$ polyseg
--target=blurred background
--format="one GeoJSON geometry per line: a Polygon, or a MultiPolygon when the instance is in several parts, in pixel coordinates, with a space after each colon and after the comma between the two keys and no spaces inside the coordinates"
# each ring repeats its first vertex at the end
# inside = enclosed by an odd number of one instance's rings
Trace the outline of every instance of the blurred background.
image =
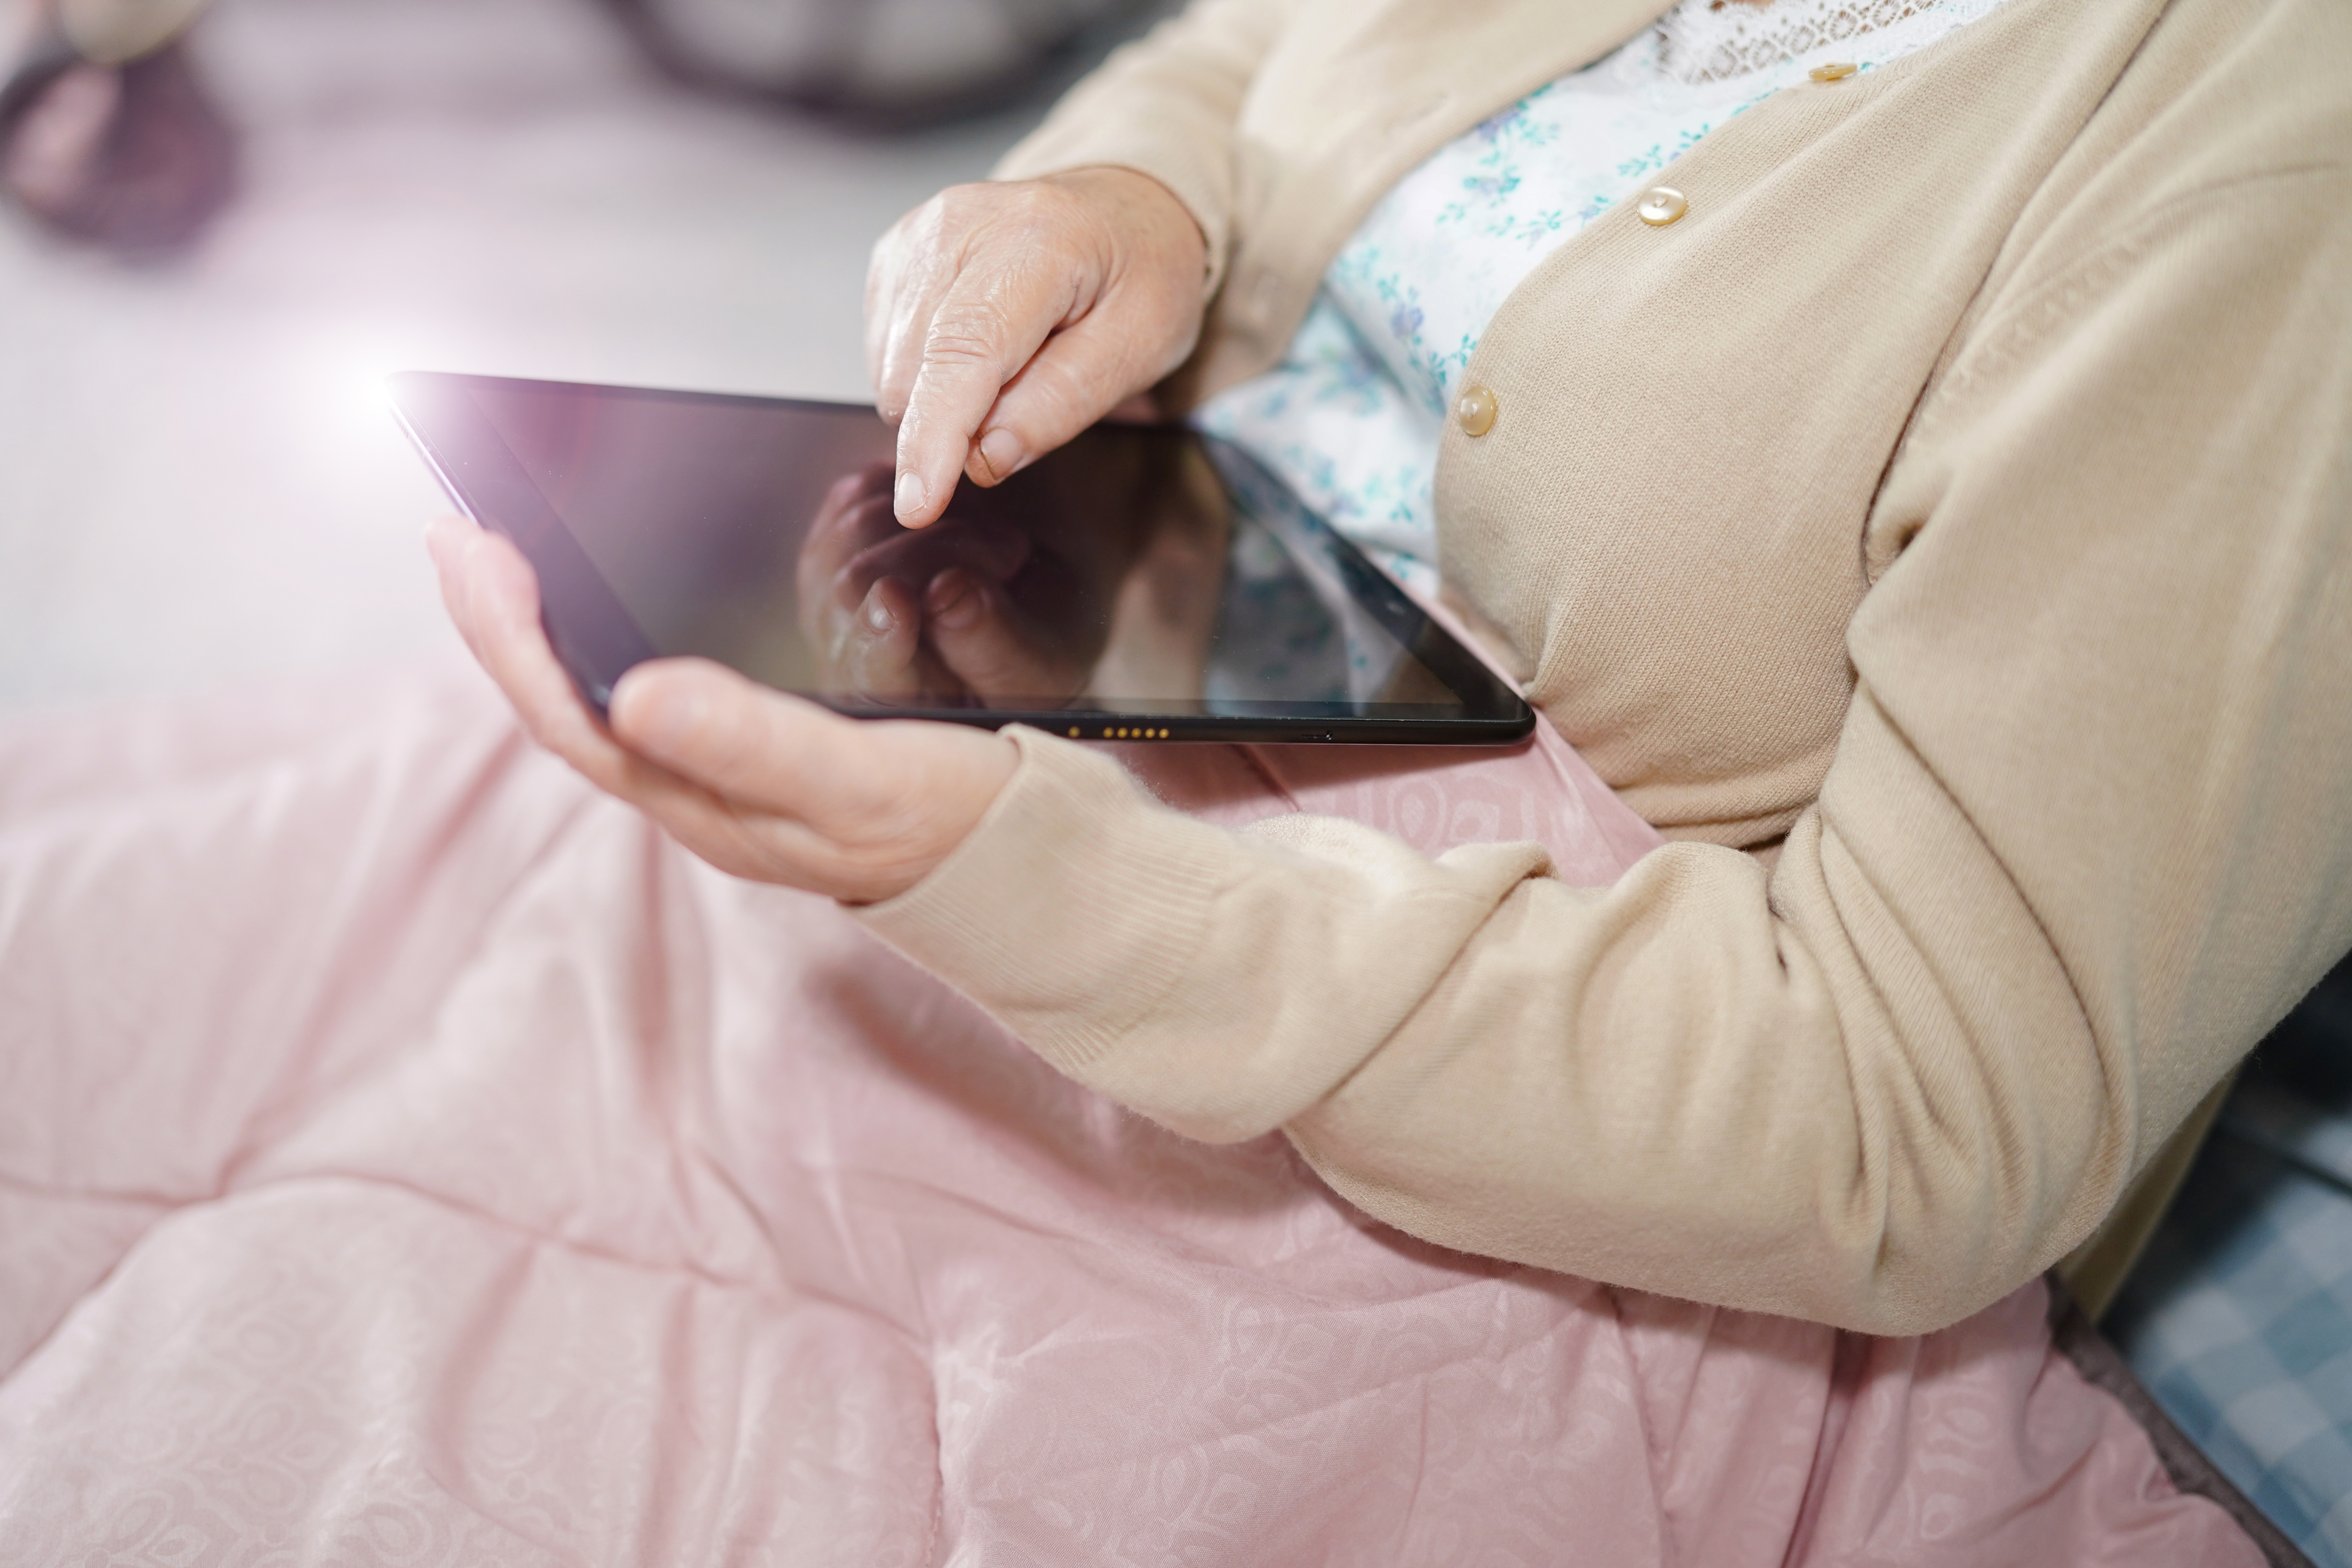
{"type": "Polygon", "coordinates": [[[238,143],[238,192],[191,248],[133,259],[0,209],[0,711],[206,690],[455,654],[434,598],[419,530],[443,500],[382,404],[380,377],[410,367],[842,398],[867,396],[859,314],[866,252],[891,220],[943,185],[981,176],[1080,70],[1171,7],[1139,0],[219,0],[187,35],[184,52],[238,143]]]}

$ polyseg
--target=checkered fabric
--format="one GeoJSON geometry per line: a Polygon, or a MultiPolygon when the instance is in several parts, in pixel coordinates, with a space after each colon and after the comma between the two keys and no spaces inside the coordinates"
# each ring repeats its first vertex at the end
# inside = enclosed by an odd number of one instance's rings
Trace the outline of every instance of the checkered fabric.
{"type": "Polygon", "coordinates": [[[2213,1462],[2322,1568],[2352,1568],[2352,971],[2343,970],[2263,1049],[2229,1103],[2179,1197],[2104,1325],[2159,1404],[2213,1462]]]}

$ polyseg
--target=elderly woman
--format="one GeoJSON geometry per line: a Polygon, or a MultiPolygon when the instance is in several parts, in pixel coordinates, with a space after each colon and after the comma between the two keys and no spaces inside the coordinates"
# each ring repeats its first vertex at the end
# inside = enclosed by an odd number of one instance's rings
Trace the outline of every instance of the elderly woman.
{"type": "Polygon", "coordinates": [[[1425,860],[1347,823],[1297,819],[1235,835],[1159,807],[1108,760],[1041,733],[851,727],[704,666],[646,666],[618,692],[609,740],[568,697],[522,615],[485,608],[499,546],[445,542],[462,620],[547,742],[725,868],[830,892],[1079,1081],[1195,1138],[1234,1142],[1280,1127],[1330,1184],[1372,1215],[1444,1245],[1654,1291],[1891,1334],[1941,1327],[2006,1294],[2081,1243],[2200,1100],[2352,942],[2352,555],[2347,554],[2352,32],[2308,1],[1830,3],[1374,7],[1207,0],[1084,83],[988,184],[950,190],[903,221],[876,252],[868,332],[883,409],[898,423],[898,516],[923,527],[963,475],[987,485],[1144,393],[1257,447],[1327,516],[1445,586],[1550,721],[1670,843],[1601,892],[1562,887],[1534,848],[1476,847],[1425,860]]]}
{"type": "Polygon", "coordinates": [[[2049,1356],[2034,1276],[2087,1236],[2184,1118],[2352,939],[2352,21],[2316,0],[1776,0],[1769,5],[1204,0],[1084,83],[990,184],[946,192],[877,249],[869,333],[907,527],[1146,397],[1238,440],[1410,583],[1440,591],[1660,843],[1604,888],[1572,887],[1535,844],[1412,847],[1339,816],[1285,815],[1240,829],[1162,805],[1109,756],[1034,731],[849,721],[696,661],[639,666],[597,723],[550,656],[528,568],[505,542],[452,521],[432,538],[457,624],[539,740],[721,870],[827,895],[850,910],[690,868],[481,721],[412,699],[260,735],[100,745],[119,771],[249,781],[164,814],[46,735],[14,739],[20,906],[205,977],[170,994],[236,1031],[242,1077],[185,1083],[184,1056],[118,1029],[32,937],[0,950],[19,1016],[50,1018],[9,1176],[99,1295],[0,1394],[0,1543],[81,1542],[58,1499],[126,1497],[121,1469],[194,1520],[278,1442],[236,1506],[288,1541],[373,1509],[448,1551],[698,1562],[823,1541],[810,1560],[1627,1561],[2252,1561],[2246,1539],[2162,1483],[2145,1439],[2049,1356]],[[199,922],[121,890],[214,855],[258,887],[310,889],[307,925],[221,884],[199,922]],[[93,1153],[65,1133],[145,1094],[221,1132],[93,1153]],[[966,1006],[878,957],[872,932],[965,994],[1089,1095],[993,1048],[966,1006]],[[1219,1153],[1117,1119],[1096,1094],[1209,1144],[1282,1133],[1354,1211],[1298,1185],[1278,1141],[1219,1153]],[[120,1205],[205,1202],[126,1257],[132,1211],[88,1207],[100,1185],[120,1205]],[[290,999],[220,980],[282,959],[326,976],[290,999]]]}

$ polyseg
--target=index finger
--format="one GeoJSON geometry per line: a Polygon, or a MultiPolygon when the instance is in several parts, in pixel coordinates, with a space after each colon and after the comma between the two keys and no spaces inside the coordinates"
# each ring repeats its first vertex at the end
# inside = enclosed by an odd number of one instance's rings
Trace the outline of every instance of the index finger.
{"type": "Polygon", "coordinates": [[[975,252],[927,321],[920,322],[921,360],[898,431],[893,512],[909,528],[928,525],[941,514],[972,454],[973,437],[1003,389],[1074,311],[1076,288],[1066,269],[1042,265],[1031,255],[992,245],[975,252]]]}

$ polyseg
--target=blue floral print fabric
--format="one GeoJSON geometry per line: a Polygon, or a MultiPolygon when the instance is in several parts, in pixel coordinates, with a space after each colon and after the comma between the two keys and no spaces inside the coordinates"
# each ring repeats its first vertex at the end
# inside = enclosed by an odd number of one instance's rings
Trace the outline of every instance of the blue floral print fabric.
{"type": "MultiPolygon", "coordinates": [[[[1780,58],[1726,77],[1691,73],[1689,46],[1676,49],[1678,20],[1692,32],[1711,25],[1722,1],[1691,0],[1604,59],[1538,89],[1440,150],[1383,198],[1333,262],[1309,312],[1276,368],[1212,398],[1194,416],[1198,426],[1246,449],[1290,486],[1297,500],[1414,591],[1435,588],[1434,468],[1440,430],[1483,331],[1507,296],[1559,246],[1614,205],[1637,195],[1716,127],[1832,60],[1871,69],[1934,42],[1995,7],[2000,0],[1776,0],[1771,17],[1798,24],[1780,58]]],[[[1728,0],[1735,13],[1764,9],[1728,0]]]]}

